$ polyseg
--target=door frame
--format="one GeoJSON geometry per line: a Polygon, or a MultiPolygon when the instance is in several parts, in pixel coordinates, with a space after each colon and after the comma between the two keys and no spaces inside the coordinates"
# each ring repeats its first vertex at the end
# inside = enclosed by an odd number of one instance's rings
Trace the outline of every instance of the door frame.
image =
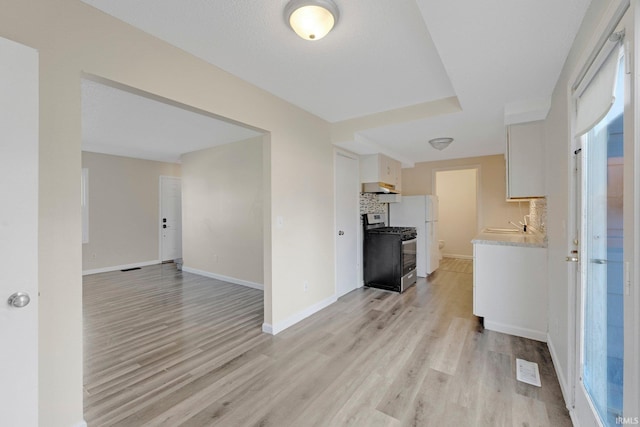
{"type": "MultiPolygon", "coordinates": [[[[631,120],[626,120],[624,131],[631,138],[625,138],[624,144],[625,156],[624,170],[625,178],[625,186],[631,181],[632,187],[629,191],[625,190],[625,197],[631,197],[630,209],[625,210],[624,228],[631,231],[632,241],[625,243],[624,250],[632,249],[631,256],[625,260],[629,282],[628,286],[630,295],[625,295],[624,308],[624,321],[625,359],[624,363],[625,383],[623,406],[625,417],[634,417],[637,425],[640,421],[640,355],[640,124],[640,109],[638,105],[640,98],[640,88],[638,83],[640,79],[632,77],[631,81],[630,104],[629,108],[631,120]],[[629,356],[634,355],[635,359],[629,356]]],[[[631,57],[630,66],[631,75],[637,77],[640,69],[640,46],[637,42],[640,31],[640,0],[632,0],[631,5],[632,10],[631,25],[633,29],[633,42],[628,53],[631,57]]]]}
{"type": "MultiPolygon", "coordinates": [[[[355,160],[357,166],[358,186],[360,185],[360,159],[358,155],[342,148],[334,147],[334,154],[333,156],[334,162],[334,224],[333,229],[335,234],[334,237],[335,270],[334,277],[334,295],[339,298],[338,291],[338,245],[337,220],[338,214],[337,191],[338,184],[337,175],[337,155],[355,160]]],[[[357,282],[355,289],[362,288],[364,281],[362,267],[362,259],[363,255],[362,246],[363,233],[360,224],[360,211],[358,205],[357,209],[354,213],[354,222],[356,233],[357,248],[356,253],[356,266],[355,264],[357,282]]],[[[358,195],[360,194],[359,187],[354,188],[358,195]]]]}
{"type": "Polygon", "coordinates": [[[465,170],[475,170],[476,174],[476,188],[475,192],[476,196],[476,231],[478,234],[481,230],[481,224],[483,224],[484,218],[482,207],[482,165],[474,163],[474,164],[463,165],[447,167],[435,168],[432,171],[432,184],[431,195],[437,195],[437,176],[438,172],[458,171],[465,170]]]}

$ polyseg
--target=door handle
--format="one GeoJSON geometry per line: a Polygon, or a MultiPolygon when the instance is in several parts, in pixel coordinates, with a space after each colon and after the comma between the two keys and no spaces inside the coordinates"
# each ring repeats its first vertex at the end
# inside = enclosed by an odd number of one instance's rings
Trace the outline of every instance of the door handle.
{"type": "Polygon", "coordinates": [[[608,260],[604,259],[591,259],[590,261],[595,264],[607,264],[608,262],[608,260]]]}
{"type": "Polygon", "coordinates": [[[567,262],[579,262],[579,258],[575,256],[567,256],[566,259],[567,262]]]}
{"type": "Polygon", "coordinates": [[[16,308],[20,308],[24,307],[29,304],[30,300],[29,294],[21,292],[16,292],[9,297],[8,302],[9,305],[16,308]]]}

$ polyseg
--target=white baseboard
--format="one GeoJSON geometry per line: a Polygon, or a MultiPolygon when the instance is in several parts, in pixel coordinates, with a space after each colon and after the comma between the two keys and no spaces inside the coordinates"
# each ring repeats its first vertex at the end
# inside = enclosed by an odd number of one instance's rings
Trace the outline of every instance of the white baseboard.
{"type": "Polygon", "coordinates": [[[450,254],[442,254],[443,258],[452,258],[457,259],[472,260],[473,258],[473,256],[472,255],[468,255],[450,254]]]}
{"type": "Polygon", "coordinates": [[[135,268],[139,268],[147,266],[160,264],[162,262],[159,260],[152,260],[150,261],[141,262],[135,263],[115,266],[99,268],[97,269],[85,270],[81,271],[83,276],[88,275],[108,272],[117,271],[125,269],[135,268]]]}
{"type": "Polygon", "coordinates": [[[549,334],[547,334],[547,343],[556,375],[558,379],[561,390],[565,403],[566,408],[568,409],[573,422],[573,425],[577,425],[574,419],[574,413],[573,409],[570,404],[571,398],[569,391],[569,386],[567,382],[563,371],[560,369],[557,361],[558,359],[553,342],[549,334]]]}
{"type": "Polygon", "coordinates": [[[568,408],[571,421],[573,426],[576,427],[580,427],[580,425],[579,421],[576,416],[575,410],[572,408],[568,408]]]}
{"type": "Polygon", "coordinates": [[[530,329],[518,327],[497,322],[491,321],[485,318],[484,321],[484,325],[485,329],[531,339],[543,342],[546,342],[547,338],[547,333],[545,332],[530,329]]]}
{"type": "Polygon", "coordinates": [[[306,318],[327,307],[337,301],[336,295],[334,295],[313,305],[273,325],[264,322],[262,328],[263,332],[275,335],[290,327],[306,318]]]}
{"type": "Polygon", "coordinates": [[[264,290],[263,284],[248,281],[214,273],[202,270],[197,269],[183,265],[182,271],[199,275],[206,277],[215,279],[256,289],[260,290],[264,290]]]}

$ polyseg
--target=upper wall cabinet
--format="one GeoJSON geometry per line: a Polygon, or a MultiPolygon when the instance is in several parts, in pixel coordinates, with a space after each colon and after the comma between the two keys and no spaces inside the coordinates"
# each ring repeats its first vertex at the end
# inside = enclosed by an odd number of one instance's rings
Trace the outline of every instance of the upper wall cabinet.
{"type": "Polygon", "coordinates": [[[509,125],[507,129],[506,165],[507,177],[507,200],[513,200],[545,197],[543,166],[544,144],[543,121],[537,121],[528,123],[509,125]]]}
{"type": "Polygon", "coordinates": [[[381,154],[361,156],[360,165],[361,183],[379,182],[394,185],[397,192],[401,192],[401,162],[381,154]]]}

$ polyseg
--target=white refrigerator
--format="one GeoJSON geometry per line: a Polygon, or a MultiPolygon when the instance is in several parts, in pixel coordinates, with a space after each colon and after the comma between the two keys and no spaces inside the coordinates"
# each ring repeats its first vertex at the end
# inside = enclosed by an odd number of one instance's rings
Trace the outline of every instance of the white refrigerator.
{"type": "Polygon", "coordinates": [[[415,227],[417,231],[417,276],[424,277],[432,273],[439,267],[440,258],[438,244],[438,196],[426,195],[418,196],[402,196],[400,203],[389,203],[389,224],[392,226],[408,226],[415,227]]]}

